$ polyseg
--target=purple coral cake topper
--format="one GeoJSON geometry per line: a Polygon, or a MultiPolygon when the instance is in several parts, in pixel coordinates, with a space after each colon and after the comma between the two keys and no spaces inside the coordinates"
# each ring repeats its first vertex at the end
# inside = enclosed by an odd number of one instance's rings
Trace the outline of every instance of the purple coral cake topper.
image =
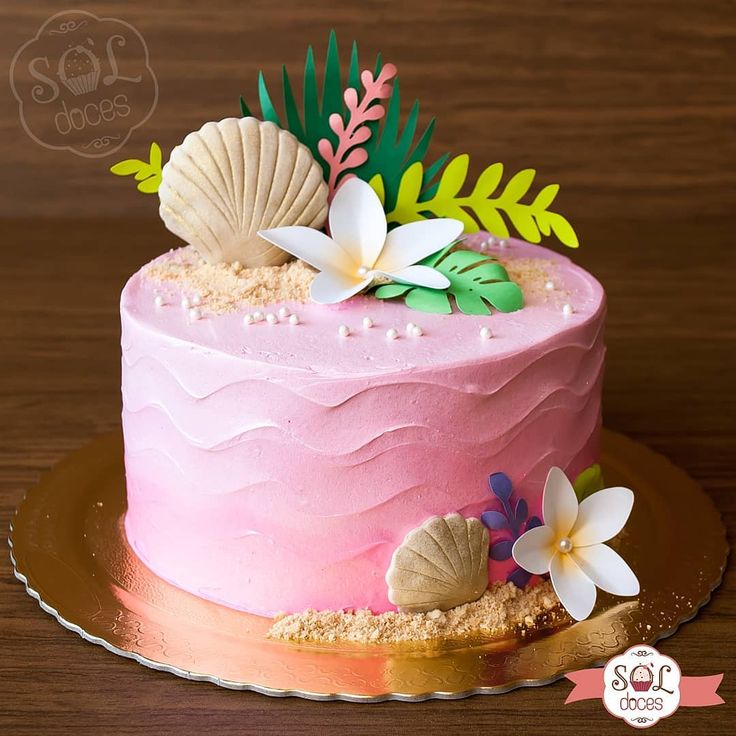
{"type": "MultiPolygon", "coordinates": [[[[510,478],[504,473],[498,472],[490,475],[488,479],[490,492],[500,501],[503,511],[491,510],[481,513],[481,520],[491,531],[499,533],[503,538],[492,540],[490,548],[490,558],[496,561],[505,561],[511,559],[511,552],[515,541],[526,531],[542,525],[542,520],[536,515],[529,516],[528,504],[524,498],[517,499],[512,505],[513,488],[510,478]]],[[[507,576],[507,581],[513,583],[520,588],[524,587],[529,581],[531,577],[530,573],[516,565],[507,576]]]]}

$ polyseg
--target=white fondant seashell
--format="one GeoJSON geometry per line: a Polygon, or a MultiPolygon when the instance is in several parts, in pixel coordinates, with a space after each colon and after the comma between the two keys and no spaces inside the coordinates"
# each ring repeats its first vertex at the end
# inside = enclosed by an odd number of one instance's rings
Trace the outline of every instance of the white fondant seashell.
{"type": "Polygon", "coordinates": [[[386,578],[389,601],[403,612],[423,612],[437,609],[444,610],[479,599],[488,586],[488,560],[489,534],[485,526],[476,518],[467,519],[455,512],[443,517],[432,517],[420,527],[411,531],[394,553],[386,578]]]}
{"type": "Polygon", "coordinates": [[[209,262],[239,262],[246,267],[279,265],[292,258],[289,254],[257,235],[257,230],[296,225],[320,228],[326,220],[328,187],[324,180],[322,169],[306,146],[299,142],[294,135],[271,123],[248,117],[208,122],[198,131],[189,134],[180,145],[174,148],[162,172],[159,213],[166,227],[195,248],[209,262]]]}

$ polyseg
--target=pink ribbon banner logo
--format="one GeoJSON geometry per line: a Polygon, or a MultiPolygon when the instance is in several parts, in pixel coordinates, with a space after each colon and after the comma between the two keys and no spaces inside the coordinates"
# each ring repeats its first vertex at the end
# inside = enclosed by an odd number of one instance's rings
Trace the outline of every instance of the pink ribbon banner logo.
{"type": "Polygon", "coordinates": [[[725,702],[716,692],[723,678],[723,674],[695,677],[683,676],[677,662],[647,645],[638,645],[609,660],[604,669],[597,668],[575,671],[565,676],[575,684],[564,704],[590,699],[601,699],[607,711],[612,715],[637,728],[647,728],[674,714],[679,707],[702,707],[719,705],[725,702]]]}

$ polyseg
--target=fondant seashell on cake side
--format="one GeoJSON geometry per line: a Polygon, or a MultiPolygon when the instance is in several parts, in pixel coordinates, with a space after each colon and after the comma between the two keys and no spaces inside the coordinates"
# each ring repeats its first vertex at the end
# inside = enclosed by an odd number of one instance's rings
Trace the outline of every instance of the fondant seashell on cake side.
{"type": "Polygon", "coordinates": [[[489,538],[488,529],[476,518],[467,519],[454,512],[442,517],[432,517],[420,527],[411,531],[394,553],[386,577],[389,601],[403,612],[423,612],[437,609],[445,610],[476,600],[482,596],[488,585],[488,560],[489,538]]]}
{"type": "Polygon", "coordinates": [[[290,259],[291,255],[256,235],[259,229],[296,225],[320,228],[326,220],[328,188],[321,168],[307,147],[298,141],[295,136],[272,123],[246,117],[206,123],[201,129],[188,135],[180,145],[174,148],[162,172],[159,213],[167,228],[195,248],[210,263],[239,261],[244,267],[279,265],[290,259]]]}

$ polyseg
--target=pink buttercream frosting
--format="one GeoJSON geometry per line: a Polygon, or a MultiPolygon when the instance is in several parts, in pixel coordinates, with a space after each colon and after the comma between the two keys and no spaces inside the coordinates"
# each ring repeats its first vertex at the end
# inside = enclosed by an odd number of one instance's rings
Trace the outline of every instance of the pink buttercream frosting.
{"type": "MultiPolygon", "coordinates": [[[[401,300],[388,301],[362,296],[339,305],[287,304],[300,317],[300,324],[243,324],[243,310],[190,322],[175,284],[156,282],[138,272],[125,286],[121,302],[123,364],[122,385],[128,508],[125,521],[128,539],[140,558],[162,577],[191,592],[233,607],[265,615],[306,609],[370,608],[376,612],[391,610],[384,578],[393,552],[408,532],[430,517],[456,511],[471,517],[496,506],[487,486],[487,475],[501,470],[511,476],[517,496],[527,499],[531,513],[540,513],[542,488],[549,466],[558,465],[573,475],[597,460],[603,361],[604,293],[598,281],[564,257],[546,249],[511,240],[502,257],[542,258],[553,262],[555,291],[530,297],[523,311],[486,317],[426,314],[408,309],[401,300]],[[422,326],[422,337],[407,336],[404,326],[411,321],[422,326]],[[389,327],[399,330],[399,340],[385,338],[389,327]],[[341,323],[352,329],[348,338],[337,334],[341,323]],[[481,326],[491,327],[492,339],[479,336],[481,326]],[[371,330],[361,326],[366,315],[374,321],[371,330]],[[562,303],[571,304],[574,313],[564,314],[562,303]],[[164,296],[164,306],[155,305],[156,294],[164,296]]],[[[510,563],[490,561],[490,580],[505,579],[510,563]]]]}

